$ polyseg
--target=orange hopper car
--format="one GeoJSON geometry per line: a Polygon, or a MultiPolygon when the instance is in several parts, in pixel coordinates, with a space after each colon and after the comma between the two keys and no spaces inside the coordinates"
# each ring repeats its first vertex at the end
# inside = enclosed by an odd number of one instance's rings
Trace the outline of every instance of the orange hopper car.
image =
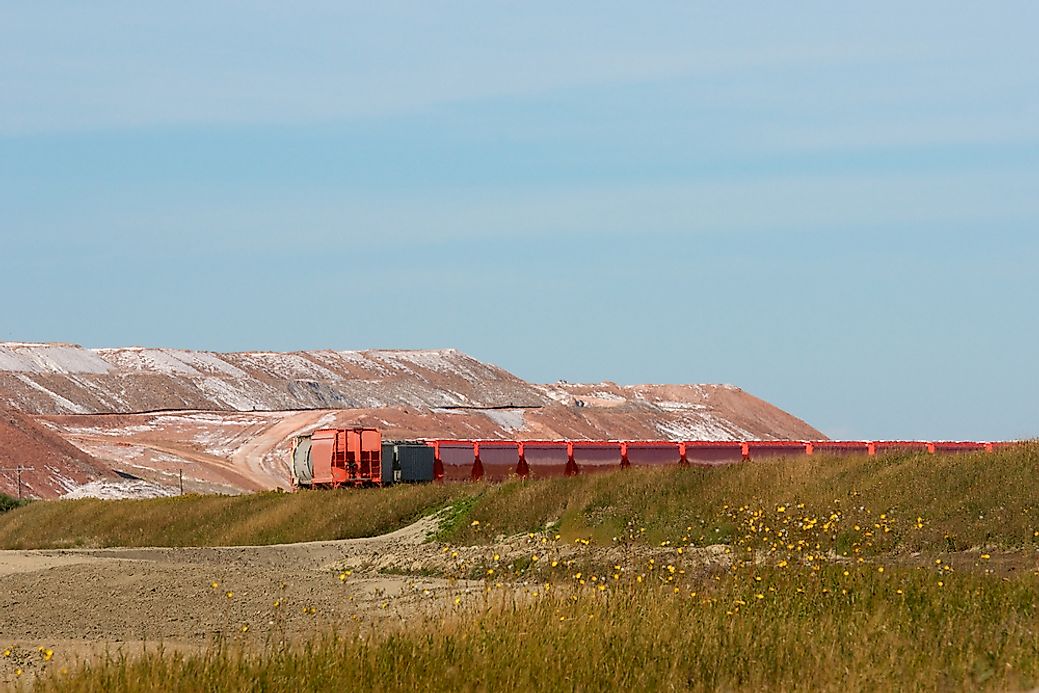
{"type": "Polygon", "coordinates": [[[382,471],[382,444],[380,431],[370,428],[354,428],[350,429],[320,429],[314,432],[310,438],[308,455],[310,478],[306,479],[305,474],[296,476],[300,486],[319,487],[329,487],[379,485],[383,484],[382,471]]]}

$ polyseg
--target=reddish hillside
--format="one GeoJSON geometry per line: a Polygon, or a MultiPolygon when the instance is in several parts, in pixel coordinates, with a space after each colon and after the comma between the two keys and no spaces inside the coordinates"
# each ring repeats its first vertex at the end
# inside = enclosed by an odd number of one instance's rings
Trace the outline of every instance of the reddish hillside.
{"type": "MultiPolygon", "coordinates": [[[[32,467],[32,471],[25,471],[22,475],[22,493],[28,497],[55,497],[81,484],[113,475],[110,469],[92,456],[71,444],[56,433],[43,427],[25,414],[7,410],[0,410],[0,468],[32,467]]],[[[0,475],[0,493],[17,496],[16,472],[5,472],[0,475]]]]}
{"type": "Polygon", "coordinates": [[[375,408],[395,406],[426,407],[464,407],[537,406],[545,403],[545,397],[535,387],[503,369],[480,361],[456,350],[395,350],[220,353],[152,348],[85,349],[73,344],[0,343],[0,403],[30,414],[129,413],[160,410],[275,411],[316,409],[375,408]]]}
{"type": "MultiPolygon", "coordinates": [[[[46,450],[61,442],[64,457],[51,455],[55,459],[79,460],[79,467],[58,461],[33,485],[35,495],[54,496],[79,479],[92,479],[99,467],[142,477],[172,492],[183,476],[186,491],[233,492],[288,486],[287,453],[293,437],[321,426],[374,426],[390,438],[726,440],[817,439],[826,437],[803,421],[733,386],[711,385],[530,384],[503,369],[454,350],[396,350],[215,353],[153,348],[89,349],[67,344],[0,343],[0,404],[33,415],[41,427],[23,416],[21,432],[46,450]]],[[[26,463],[48,458],[41,449],[17,455],[26,463]]]]}

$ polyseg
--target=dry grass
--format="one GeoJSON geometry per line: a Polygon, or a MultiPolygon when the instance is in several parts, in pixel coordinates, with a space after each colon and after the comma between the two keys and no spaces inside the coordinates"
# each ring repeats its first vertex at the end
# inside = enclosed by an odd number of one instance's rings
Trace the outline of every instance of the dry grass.
{"type": "Polygon", "coordinates": [[[627,578],[608,587],[538,588],[536,598],[523,586],[489,587],[492,596],[478,613],[457,612],[397,634],[334,634],[304,647],[272,648],[260,653],[224,647],[196,655],[156,652],[139,659],[115,659],[66,675],[44,679],[40,689],[63,691],[137,691],[176,688],[183,690],[665,690],[999,690],[1028,688],[1039,682],[1039,579],[1033,574],[1008,581],[987,575],[940,575],[928,570],[890,570],[881,573],[872,565],[830,566],[819,568],[760,568],[694,580],[680,585],[627,578]]]}
{"type": "Polygon", "coordinates": [[[710,468],[633,469],[623,472],[529,482],[394,487],[387,489],[287,494],[269,493],[232,497],[195,496],[137,501],[84,501],[36,502],[0,515],[0,548],[34,548],[77,546],[172,546],[260,544],[367,536],[396,529],[450,503],[455,509],[439,538],[465,544],[483,544],[497,537],[552,529],[568,540],[583,538],[602,544],[627,541],[657,544],[668,541],[704,545],[735,542],[747,529],[742,525],[750,512],[760,514],[760,526],[778,526],[804,516],[818,521],[810,535],[825,547],[845,554],[927,550],[950,551],[975,547],[1026,548],[1039,542],[1039,491],[1033,482],[1039,475],[1039,445],[1031,444],[990,454],[857,456],[797,458],[710,468]],[[834,513],[839,518],[822,529],[834,513]],[[863,536],[875,529],[877,537],[863,536]]]}
{"type": "Polygon", "coordinates": [[[795,459],[711,469],[634,470],[616,474],[499,485],[429,486],[374,491],[108,503],[35,503],[0,517],[0,542],[32,530],[48,541],[91,536],[109,543],[257,543],[378,533],[407,522],[436,507],[452,506],[440,538],[476,545],[524,532],[519,556],[472,558],[462,569],[484,576],[486,601],[476,610],[466,605],[383,632],[316,633],[308,645],[283,646],[275,642],[215,646],[199,654],[155,651],[142,657],[111,659],[66,673],[53,670],[36,683],[43,690],[73,691],[212,690],[763,690],[1021,690],[1039,686],[1039,588],[1035,544],[1039,539],[1039,493],[1032,482],[1039,470],[1039,448],[1033,445],[989,455],[795,459]],[[721,551],[696,547],[725,542],[724,561],[702,564],[699,557],[721,551]],[[978,549],[964,554],[964,547],[999,547],[1004,554],[978,549]]]}
{"type": "Polygon", "coordinates": [[[655,544],[680,541],[686,536],[695,544],[732,543],[743,515],[753,511],[767,515],[765,525],[804,516],[825,519],[837,512],[840,517],[829,532],[817,531],[813,534],[831,548],[847,551],[861,536],[855,525],[873,530],[884,514],[888,531],[873,541],[867,551],[961,550],[981,546],[1020,548],[1039,543],[1039,490],[1033,482],[1039,475],[1039,445],[1031,444],[990,454],[979,453],[938,456],[922,454],[797,458],[719,467],[657,470],[633,469],[625,472],[531,484],[517,482],[488,488],[471,507],[468,515],[479,524],[461,522],[450,538],[463,543],[484,543],[488,537],[534,531],[553,525],[567,539],[583,537],[602,543],[633,539],[655,544]]]}
{"type": "Polygon", "coordinates": [[[66,501],[39,501],[0,515],[0,548],[35,548],[151,546],[253,545],[374,536],[404,526],[472,491],[466,488],[429,485],[394,487],[378,491],[349,489],[323,492],[278,493],[274,492],[235,496],[188,496],[142,500],[103,501],[90,499],[66,501]]]}

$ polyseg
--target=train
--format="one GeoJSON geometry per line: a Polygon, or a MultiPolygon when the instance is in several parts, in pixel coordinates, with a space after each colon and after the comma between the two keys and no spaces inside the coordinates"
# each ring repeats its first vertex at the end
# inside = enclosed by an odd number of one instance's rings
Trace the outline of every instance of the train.
{"type": "Polygon", "coordinates": [[[504,481],[517,478],[540,478],[568,476],[635,467],[710,466],[762,459],[803,455],[875,455],[890,452],[915,452],[933,454],[965,452],[991,452],[1010,443],[964,441],[796,441],[792,440],[714,441],[469,440],[448,439],[385,440],[376,428],[321,429],[293,440],[290,463],[294,488],[335,488],[353,486],[383,486],[402,483],[433,483],[479,481],[504,481]]]}

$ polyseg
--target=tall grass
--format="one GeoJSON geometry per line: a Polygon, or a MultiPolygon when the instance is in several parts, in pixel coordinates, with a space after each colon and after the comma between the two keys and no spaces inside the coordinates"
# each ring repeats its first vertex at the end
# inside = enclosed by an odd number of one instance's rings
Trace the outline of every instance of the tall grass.
{"type": "Polygon", "coordinates": [[[372,536],[402,527],[453,502],[471,490],[465,487],[406,485],[377,491],[351,489],[289,493],[270,492],[238,496],[186,496],[141,500],[95,500],[39,501],[0,515],[0,547],[10,549],[33,548],[137,546],[187,546],[268,544],[372,536]]]}
{"type": "Polygon", "coordinates": [[[1024,689],[1039,683],[1039,580],[1033,574],[1009,581],[982,575],[937,575],[927,570],[888,571],[862,566],[791,570],[759,569],[681,586],[625,581],[606,588],[540,590],[536,598],[514,587],[490,590],[499,597],[473,616],[462,612],[393,634],[335,635],[299,648],[276,649],[256,654],[221,647],[196,655],[152,653],[139,659],[110,659],[67,676],[44,679],[41,689],[62,691],[225,690],[694,690],[935,690],[1024,689]]]}
{"type": "Polygon", "coordinates": [[[481,543],[496,535],[536,531],[552,525],[566,538],[585,537],[604,543],[631,537],[653,543],[684,539],[700,544],[730,543],[746,512],[761,511],[775,524],[777,515],[825,518],[836,512],[841,516],[829,540],[833,545],[850,543],[854,525],[871,529],[886,515],[883,548],[899,550],[959,550],[981,545],[1015,548],[1035,545],[1039,538],[1039,445],[1028,444],[990,454],[846,456],[816,456],[746,463],[715,468],[640,469],[532,484],[517,482],[489,487],[469,509],[470,522],[459,522],[450,538],[461,543],[481,543]]]}
{"type": "Polygon", "coordinates": [[[799,516],[820,519],[814,538],[839,551],[958,550],[979,546],[1016,548],[1036,546],[1039,535],[1039,445],[1028,444],[990,454],[849,456],[819,456],[754,462],[711,468],[630,469],[622,472],[499,484],[427,485],[329,492],[269,493],[233,497],[197,496],[135,501],[80,501],[37,502],[0,515],[0,548],[23,548],[81,546],[176,546],[224,544],[258,544],[365,536],[393,530],[449,503],[453,509],[439,539],[478,545],[502,536],[553,529],[565,539],[582,538],[605,544],[620,539],[656,544],[664,541],[700,544],[733,543],[747,530],[748,513],[760,513],[763,527],[777,526],[799,516]],[[821,528],[834,513],[840,516],[824,533],[821,528]],[[862,537],[876,528],[877,538],[862,537]]]}

